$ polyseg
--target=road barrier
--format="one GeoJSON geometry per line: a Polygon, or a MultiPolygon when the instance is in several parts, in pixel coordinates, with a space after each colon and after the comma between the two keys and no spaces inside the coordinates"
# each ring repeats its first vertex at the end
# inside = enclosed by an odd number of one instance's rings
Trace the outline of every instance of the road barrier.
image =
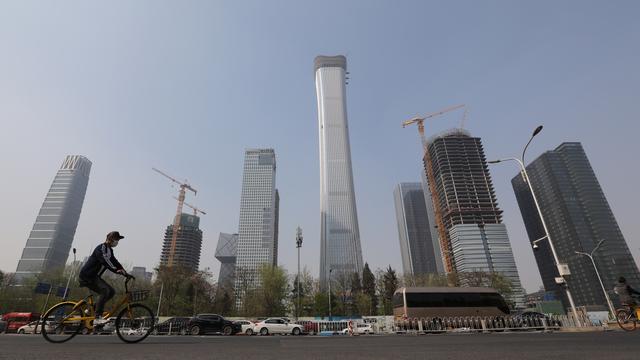
{"type": "Polygon", "coordinates": [[[488,332],[511,331],[527,331],[540,330],[544,331],[559,330],[566,330],[578,328],[598,328],[586,316],[580,317],[580,323],[571,315],[534,316],[517,315],[505,315],[507,316],[484,317],[441,317],[417,318],[395,321],[393,328],[393,333],[435,333],[458,332],[488,332]]]}

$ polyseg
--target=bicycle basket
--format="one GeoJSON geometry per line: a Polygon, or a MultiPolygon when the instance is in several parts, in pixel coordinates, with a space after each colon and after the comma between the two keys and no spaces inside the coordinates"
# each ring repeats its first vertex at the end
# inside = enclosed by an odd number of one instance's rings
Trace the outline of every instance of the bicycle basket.
{"type": "Polygon", "coordinates": [[[138,290],[134,291],[129,292],[129,301],[143,301],[147,299],[150,293],[150,290],[138,290]]]}

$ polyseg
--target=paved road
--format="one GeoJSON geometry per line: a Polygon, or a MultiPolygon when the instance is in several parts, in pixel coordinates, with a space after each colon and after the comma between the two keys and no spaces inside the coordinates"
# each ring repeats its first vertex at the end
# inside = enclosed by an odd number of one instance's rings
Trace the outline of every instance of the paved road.
{"type": "Polygon", "coordinates": [[[350,359],[467,359],[471,360],[494,359],[640,359],[640,331],[633,333],[614,332],[582,333],[524,333],[460,334],[414,336],[406,335],[345,337],[275,336],[268,337],[176,336],[164,336],[150,337],[141,344],[124,344],[115,336],[79,336],[64,344],[49,344],[38,335],[0,335],[0,359],[91,359],[93,354],[98,359],[185,359],[189,360],[206,359],[350,359]]]}

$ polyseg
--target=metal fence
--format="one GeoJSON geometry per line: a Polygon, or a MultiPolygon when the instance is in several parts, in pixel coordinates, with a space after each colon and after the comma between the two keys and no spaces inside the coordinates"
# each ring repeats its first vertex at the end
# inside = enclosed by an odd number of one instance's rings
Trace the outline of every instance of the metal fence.
{"type": "Polygon", "coordinates": [[[595,328],[596,326],[585,316],[579,317],[579,322],[571,315],[535,316],[510,315],[506,316],[484,317],[440,317],[407,319],[394,322],[393,329],[393,333],[435,333],[458,332],[484,332],[507,331],[561,330],[571,328],[595,328]]]}
{"type": "MultiPolygon", "coordinates": [[[[565,330],[577,328],[587,329],[596,329],[600,326],[595,324],[586,316],[579,317],[579,322],[571,315],[534,316],[513,315],[485,317],[442,317],[416,318],[396,321],[393,316],[387,316],[365,317],[356,319],[326,320],[308,319],[296,321],[296,323],[302,325],[304,333],[312,335],[327,335],[342,334],[349,326],[349,321],[353,322],[354,328],[358,324],[370,324],[374,334],[418,334],[455,333],[466,332],[471,333],[513,331],[544,331],[565,330]]],[[[190,335],[189,317],[166,317],[158,319],[152,331],[153,335],[190,335]]],[[[106,325],[101,329],[100,334],[114,334],[113,327],[106,325]]]]}

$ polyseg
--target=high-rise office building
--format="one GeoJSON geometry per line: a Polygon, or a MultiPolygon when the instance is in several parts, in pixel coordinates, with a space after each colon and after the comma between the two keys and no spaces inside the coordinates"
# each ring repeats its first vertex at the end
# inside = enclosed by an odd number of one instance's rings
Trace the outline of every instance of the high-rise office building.
{"type": "Polygon", "coordinates": [[[433,198],[431,193],[426,172],[423,170],[421,173],[421,186],[424,196],[427,215],[430,232],[430,236],[434,250],[435,261],[438,274],[439,273],[445,273],[445,268],[444,268],[441,244],[435,218],[433,198]]]}
{"type": "Polygon", "coordinates": [[[238,234],[234,234],[220,233],[218,242],[215,253],[215,256],[221,263],[218,280],[218,288],[233,289],[235,278],[235,271],[237,254],[238,234]]]}
{"type": "Polygon", "coordinates": [[[251,287],[259,285],[258,269],[264,264],[277,265],[277,225],[279,201],[279,196],[275,187],[276,173],[276,157],[273,149],[248,149],[245,153],[242,190],[240,208],[240,216],[237,249],[236,268],[236,275],[242,271],[242,279],[237,275],[235,280],[236,298],[236,305],[240,305],[242,301],[244,282],[248,282],[251,287]]]}
{"type": "Polygon", "coordinates": [[[325,284],[332,271],[332,276],[349,275],[354,272],[362,272],[363,264],[354,188],[347,117],[345,76],[347,72],[346,60],[344,56],[319,56],[315,58],[314,68],[317,96],[320,157],[320,197],[321,229],[320,240],[321,244],[320,281],[325,284]]]}
{"type": "Polygon", "coordinates": [[[92,163],[85,156],[75,155],[68,155],[64,160],[53,181],[30,233],[16,270],[15,277],[17,281],[36,275],[44,271],[51,271],[65,266],[74,237],[86,192],[92,163]]]}
{"type": "MultiPolygon", "coordinates": [[[[527,166],[527,172],[541,209],[560,262],[568,265],[571,274],[565,278],[569,286],[576,306],[606,306],[606,301],[591,261],[586,257],[575,254],[575,250],[590,253],[601,239],[604,239],[603,245],[593,255],[606,290],[610,292],[619,276],[625,276],[630,285],[635,288],[640,288],[640,276],[638,269],[616,220],[582,146],[579,142],[564,142],[554,150],[545,152],[527,166]]],[[[530,241],[542,238],[545,234],[530,191],[519,173],[511,180],[530,241]]],[[[546,291],[555,293],[557,299],[561,299],[566,308],[569,304],[564,291],[555,282],[555,277],[559,276],[548,243],[543,240],[538,242],[534,254],[546,291]]],[[[616,302],[618,297],[611,293],[611,299],[616,302]]]]}
{"type": "Polygon", "coordinates": [[[478,271],[499,273],[510,281],[514,291],[511,300],[518,308],[524,304],[524,294],[505,226],[502,223],[502,212],[498,206],[483,148],[480,138],[472,137],[466,130],[454,129],[435,136],[428,140],[427,150],[430,154],[425,154],[425,171],[432,170],[435,187],[434,202],[436,223],[441,223],[443,227],[440,241],[447,271],[466,272],[478,271]]]}
{"type": "MultiPolygon", "coordinates": [[[[199,217],[191,214],[182,213],[180,219],[180,223],[177,234],[173,259],[173,265],[183,267],[193,271],[197,271],[199,267],[199,263],[201,252],[203,232],[199,228],[199,217]]],[[[169,263],[173,234],[173,223],[166,228],[162,250],[160,264],[166,267],[169,263]]]]}
{"type": "Polygon", "coordinates": [[[438,268],[436,258],[440,256],[439,247],[435,246],[431,235],[429,220],[425,203],[425,198],[421,183],[401,183],[394,189],[394,199],[404,275],[416,275],[430,273],[438,273],[438,268]]]}
{"type": "Polygon", "coordinates": [[[140,280],[151,281],[153,277],[153,273],[151,272],[146,271],[146,267],[136,266],[134,266],[130,272],[130,274],[134,276],[138,280],[140,280]]]}

